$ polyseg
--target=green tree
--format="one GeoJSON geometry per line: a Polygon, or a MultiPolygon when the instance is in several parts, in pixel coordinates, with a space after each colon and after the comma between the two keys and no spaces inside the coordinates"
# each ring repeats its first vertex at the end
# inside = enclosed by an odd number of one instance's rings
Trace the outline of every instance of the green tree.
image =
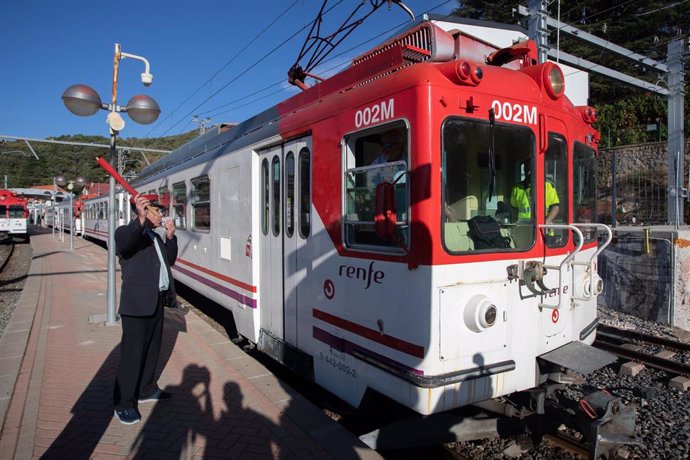
{"type": "MultiPolygon", "coordinates": [[[[109,156],[109,150],[105,148],[75,145],[32,142],[31,146],[39,156],[38,160],[32,155],[24,142],[10,142],[0,145],[0,185],[4,186],[5,177],[9,188],[26,188],[36,185],[51,185],[55,176],[63,176],[69,179],[75,179],[80,176],[92,182],[108,182],[107,173],[97,164],[96,156],[109,156]],[[22,153],[5,153],[3,152],[24,152],[22,153]]],[[[135,147],[168,150],[173,150],[199,135],[195,130],[179,135],[150,139],[124,138],[119,140],[119,145],[131,147],[130,156],[139,155],[135,147]]],[[[67,142],[102,144],[109,145],[109,139],[101,136],[89,136],[77,134],[61,136],[52,139],[67,142]]],[[[127,168],[136,175],[147,163],[143,161],[127,163],[127,168]]],[[[147,158],[153,162],[166,154],[148,153],[147,158]]]]}
{"type": "MultiPolygon", "coordinates": [[[[655,60],[662,61],[666,58],[668,42],[687,37],[690,32],[690,2],[684,1],[673,2],[654,0],[646,2],[619,0],[612,2],[602,2],[598,0],[579,0],[575,2],[551,2],[548,7],[549,16],[603,39],[655,60]]],[[[596,106],[599,114],[599,120],[596,125],[602,134],[602,146],[612,146],[653,140],[666,140],[667,103],[662,97],[623,84],[590,72],[590,105],[596,106]],[[660,132],[646,132],[647,124],[656,124],[662,127],[660,132]]],[[[663,75],[621,58],[616,58],[604,51],[565,35],[550,31],[549,44],[571,54],[664,87],[663,75]]],[[[476,0],[460,1],[454,13],[458,16],[512,24],[520,22],[526,27],[526,21],[516,14],[518,5],[528,3],[524,0],[499,0],[493,3],[476,0]]],[[[685,102],[685,130],[690,129],[690,115],[688,108],[689,94],[685,102]]]]}

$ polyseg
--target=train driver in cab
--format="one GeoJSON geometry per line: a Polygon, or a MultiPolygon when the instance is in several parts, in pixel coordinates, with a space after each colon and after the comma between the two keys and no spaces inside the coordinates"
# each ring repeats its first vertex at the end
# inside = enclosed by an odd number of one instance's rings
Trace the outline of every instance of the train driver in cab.
{"type": "Polygon", "coordinates": [[[403,132],[399,129],[392,129],[384,132],[381,137],[381,142],[382,152],[373,160],[371,164],[374,165],[382,164],[399,161],[404,161],[405,143],[403,132]]]}
{"type": "MultiPolygon", "coordinates": [[[[523,165],[524,179],[520,182],[514,185],[511,192],[510,205],[517,210],[517,222],[530,222],[532,217],[531,208],[532,199],[531,194],[531,184],[532,180],[531,173],[531,165],[530,161],[526,161],[523,165]]],[[[560,208],[558,195],[554,186],[549,180],[545,180],[545,205],[546,213],[545,224],[551,224],[557,216],[560,208]]]]}

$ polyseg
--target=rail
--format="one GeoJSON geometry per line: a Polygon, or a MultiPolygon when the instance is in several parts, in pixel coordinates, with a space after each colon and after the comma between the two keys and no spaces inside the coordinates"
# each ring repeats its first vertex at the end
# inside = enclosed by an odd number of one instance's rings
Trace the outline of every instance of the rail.
{"type": "MultiPolygon", "coordinates": [[[[608,335],[606,332],[598,333],[593,346],[601,349],[623,358],[638,362],[652,368],[657,369],[675,375],[690,377],[690,365],[684,364],[680,362],[660,357],[652,354],[637,350],[630,349],[615,342],[630,342],[634,340],[630,337],[637,335],[638,338],[645,334],[630,334],[626,331],[617,330],[617,333],[609,331],[608,335]]],[[[688,344],[674,341],[668,341],[666,347],[687,350],[688,344]]],[[[647,343],[656,344],[660,345],[666,339],[656,338],[651,341],[641,340],[647,343]]]]}

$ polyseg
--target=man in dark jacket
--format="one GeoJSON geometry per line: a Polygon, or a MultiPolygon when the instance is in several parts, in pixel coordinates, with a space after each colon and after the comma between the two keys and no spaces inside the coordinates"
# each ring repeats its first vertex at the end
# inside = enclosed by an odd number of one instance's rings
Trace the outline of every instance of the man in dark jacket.
{"type": "Polygon", "coordinates": [[[142,419],[137,407],[139,403],[168,399],[171,395],[157,388],[156,367],[161,345],[164,314],[162,309],[166,306],[175,306],[175,295],[174,282],[170,268],[176,261],[178,250],[174,223],[168,218],[163,223],[163,217],[155,202],[156,195],[139,195],[134,200],[137,215],[129,224],[118,228],[115,233],[116,252],[119,258],[122,274],[122,281],[119,312],[122,326],[122,338],[120,348],[120,361],[114,388],[114,401],[115,415],[122,424],[134,424],[142,419]],[[165,232],[165,241],[153,230],[162,226],[165,232]]]}

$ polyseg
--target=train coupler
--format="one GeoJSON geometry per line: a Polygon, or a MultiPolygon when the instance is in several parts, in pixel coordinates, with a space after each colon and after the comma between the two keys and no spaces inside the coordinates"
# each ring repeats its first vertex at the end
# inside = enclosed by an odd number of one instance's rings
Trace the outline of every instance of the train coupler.
{"type": "Polygon", "coordinates": [[[619,399],[603,389],[592,393],[581,399],[579,403],[580,415],[580,421],[582,425],[582,432],[587,434],[590,450],[590,459],[599,459],[602,455],[606,455],[619,445],[642,444],[635,439],[636,421],[637,412],[635,408],[627,406],[619,399]]]}

